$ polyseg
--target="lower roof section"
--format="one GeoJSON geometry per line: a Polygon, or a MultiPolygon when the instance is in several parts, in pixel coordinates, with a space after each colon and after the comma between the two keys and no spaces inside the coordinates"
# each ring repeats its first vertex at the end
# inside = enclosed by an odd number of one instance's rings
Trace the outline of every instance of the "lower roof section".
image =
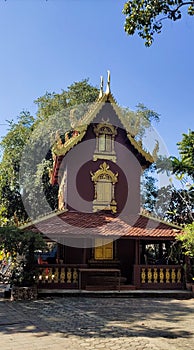
{"type": "Polygon", "coordinates": [[[35,232],[40,232],[52,240],[63,243],[62,241],[68,237],[73,239],[76,238],[87,239],[99,237],[117,239],[120,237],[127,238],[162,240],[174,240],[179,233],[181,233],[181,228],[175,225],[169,224],[163,221],[143,215],[130,215],[126,218],[121,215],[116,216],[105,212],[93,213],[86,213],[65,211],[61,211],[44,217],[29,224],[22,227],[23,230],[29,230],[35,232]]]}

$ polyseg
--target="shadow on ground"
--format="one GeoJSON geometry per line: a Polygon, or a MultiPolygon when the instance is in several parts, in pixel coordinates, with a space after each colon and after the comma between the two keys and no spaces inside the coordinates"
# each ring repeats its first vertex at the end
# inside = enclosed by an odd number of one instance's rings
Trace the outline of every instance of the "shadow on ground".
{"type": "Polygon", "coordinates": [[[194,330],[192,326],[192,320],[194,316],[194,299],[187,300],[161,299],[144,299],[124,298],[120,299],[108,298],[95,298],[52,297],[31,301],[22,301],[12,302],[5,300],[0,300],[0,334],[24,333],[28,332],[33,333],[37,336],[44,336],[53,333],[60,333],[62,337],[70,337],[71,335],[88,338],[97,338],[142,337],[155,338],[160,337],[172,339],[186,338],[190,338],[194,336],[194,330]]]}

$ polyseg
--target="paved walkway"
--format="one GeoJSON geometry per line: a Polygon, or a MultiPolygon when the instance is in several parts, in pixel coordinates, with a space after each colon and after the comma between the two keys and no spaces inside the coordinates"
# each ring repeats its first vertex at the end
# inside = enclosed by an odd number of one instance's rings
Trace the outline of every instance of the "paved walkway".
{"type": "Polygon", "coordinates": [[[180,300],[165,298],[102,298],[68,297],[48,297],[34,301],[13,302],[4,299],[0,299],[0,345],[2,350],[20,350],[24,349],[33,350],[67,350],[148,350],[194,350],[194,299],[180,300]]]}

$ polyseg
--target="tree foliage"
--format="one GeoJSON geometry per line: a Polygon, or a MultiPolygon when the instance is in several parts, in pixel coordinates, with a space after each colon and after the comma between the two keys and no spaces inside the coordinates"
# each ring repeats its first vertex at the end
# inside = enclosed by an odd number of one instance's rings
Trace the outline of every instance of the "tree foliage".
{"type": "Polygon", "coordinates": [[[182,9],[187,8],[188,15],[194,15],[194,0],[187,1],[179,0],[141,0],[143,1],[135,0],[125,2],[123,12],[126,17],[125,24],[125,30],[128,35],[133,35],[136,31],[139,36],[145,40],[145,44],[148,48],[153,42],[153,37],[155,33],[159,34],[161,32],[163,24],[163,20],[168,19],[174,21],[176,21],[182,18],[182,9]]]}
{"type": "Polygon", "coordinates": [[[157,217],[179,225],[192,224],[194,217],[194,182],[193,184],[194,176],[194,131],[189,130],[188,134],[183,134],[182,140],[177,143],[179,154],[178,158],[170,156],[169,158],[161,157],[157,160],[156,165],[157,172],[167,172],[170,181],[169,185],[161,188],[157,188],[156,183],[156,178],[149,175],[148,180],[144,187],[146,196],[144,194],[143,208],[157,217]],[[176,181],[176,187],[173,183],[173,176],[176,181]]]}
{"type": "Polygon", "coordinates": [[[10,224],[14,224],[14,217],[20,219],[18,220],[26,219],[27,215],[25,211],[21,197],[18,173],[19,173],[20,161],[22,153],[23,148],[31,134],[33,127],[34,122],[35,118],[31,116],[29,112],[22,112],[18,118],[18,122],[9,121],[9,130],[6,136],[2,140],[0,144],[2,151],[2,159],[0,163],[0,194],[1,202],[0,204],[1,220],[9,220],[10,224]]]}
{"type": "Polygon", "coordinates": [[[175,157],[171,157],[173,169],[174,174],[179,174],[183,175],[186,174],[192,178],[194,181],[194,131],[189,130],[187,135],[184,132],[183,136],[182,141],[178,142],[178,148],[180,156],[180,158],[179,159],[175,157]]]}
{"type": "Polygon", "coordinates": [[[193,219],[194,203],[194,193],[193,189],[189,189],[177,188],[171,185],[166,186],[168,187],[163,187],[159,189],[157,198],[156,203],[156,209],[155,211],[157,216],[166,220],[169,222],[179,225],[183,225],[192,223],[193,219]]]}
{"type": "Polygon", "coordinates": [[[194,221],[193,223],[186,225],[184,229],[184,233],[182,235],[178,235],[177,239],[181,241],[182,243],[182,247],[184,248],[185,252],[185,254],[192,258],[194,258],[194,221]]]}
{"type": "Polygon", "coordinates": [[[187,134],[184,133],[181,141],[177,143],[179,153],[179,157],[178,158],[173,156],[168,157],[159,157],[157,161],[157,166],[158,172],[167,172],[168,174],[172,173],[176,175],[178,180],[185,182],[189,181],[189,177],[192,182],[194,179],[194,131],[189,130],[187,134]]]}
{"type": "Polygon", "coordinates": [[[174,185],[169,185],[164,187],[158,188],[156,178],[150,174],[148,169],[145,174],[142,181],[142,212],[149,215],[150,214],[162,220],[178,225],[192,224],[194,216],[194,191],[191,187],[191,189],[176,188],[174,185]]]}
{"type": "Polygon", "coordinates": [[[0,227],[0,250],[4,249],[3,250],[5,254],[9,253],[13,267],[12,272],[9,278],[9,283],[16,285],[30,285],[34,284],[38,271],[36,264],[36,251],[46,250],[46,244],[41,234],[31,232],[23,231],[16,227],[11,226],[9,227],[0,227]]]}
{"type": "Polygon", "coordinates": [[[155,165],[154,163],[150,168],[145,170],[142,177],[141,182],[141,203],[143,211],[143,212],[147,213],[151,213],[156,215],[155,210],[158,194],[157,181],[155,177],[153,176],[156,170],[155,165]]]}
{"type": "Polygon", "coordinates": [[[38,106],[37,115],[38,120],[45,120],[54,115],[58,112],[62,112],[66,109],[73,106],[79,106],[83,104],[87,105],[95,101],[99,94],[99,90],[95,87],[89,84],[89,79],[85,79],[79,82],[75,82],[67,88],[67,91],[63,90],[61,94],[53,92],[51,93],[47,92],[42,96],[36,99],[34,103],[38,106]]]}
{"type": "Polygon", "coordinates": [[[4,249],[5,253],[9,253],[13,256],[16,256],[16,254],[27,256],[29,253],[29,245],[33,237],[34,243],[34,250],[41,250],[46,248],[45,242],[41,234],[26,231],[24,232],[20,229],[14,226],[10,226],[8,227],[0,227],[0,249],[4,249]]]}

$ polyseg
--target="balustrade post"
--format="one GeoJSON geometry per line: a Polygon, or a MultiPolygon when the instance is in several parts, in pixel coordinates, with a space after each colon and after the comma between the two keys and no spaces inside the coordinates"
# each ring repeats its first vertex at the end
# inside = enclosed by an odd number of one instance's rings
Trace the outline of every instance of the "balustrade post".
{"type": "Polygon", "coordinates": [[[60,283],[64,283],[65,281],[65,268],[63,267],[61,267],[60,279],[60,283]]]}
{"type": "Polygon", "coordinates": [[[133,268],[133,284],[138,288],[140,288],[141,283],[140,280],[140,265],[134,265],[133,268]]]}

